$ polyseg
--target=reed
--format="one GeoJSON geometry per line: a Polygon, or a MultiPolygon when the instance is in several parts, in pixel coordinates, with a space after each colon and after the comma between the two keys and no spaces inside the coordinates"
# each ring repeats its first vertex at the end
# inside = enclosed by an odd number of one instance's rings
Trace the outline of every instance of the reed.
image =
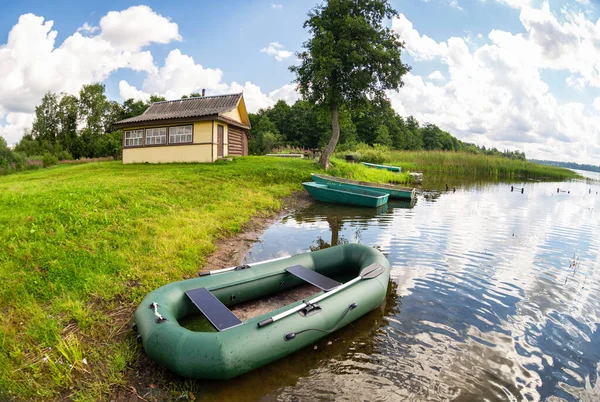
{"type": "Polygon", "coordinates": [[[542,179],[555,179],[564,180],[582,178],[578,174],[570,170],[553,166],[539,165],[531,162],[511,159],[498,156],[492,156],[462,152],[434,151],[392,151],[390,155],[390,164],[401,167],[405,170],[433,173],[474,176],[496,178],[513,178],[522,177],[542,179]]]}

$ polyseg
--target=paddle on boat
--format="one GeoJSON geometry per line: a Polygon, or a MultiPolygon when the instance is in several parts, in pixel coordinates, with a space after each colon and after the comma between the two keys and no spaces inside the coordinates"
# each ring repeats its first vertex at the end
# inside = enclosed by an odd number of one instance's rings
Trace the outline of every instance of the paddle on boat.
{"type": "Polygon", "coordinates": [[[348,244],[290,257],[213,271],[206,275],[166,285],[148,294],[136,311],[134,327],[147,355],[154,361],[181,376],[191,378],[228,379],[260,367],[309,345],[378,307],[385,299],[390,273],[389,262],[379,250],[360,244],[348,244]],[[309,283],[321,289],[311,296],[270,312],[242,321],[229,308],[299,287],[309,283]],[[187,317],[202,315],[212,324],[201,332],[188,329],[180,325],[187,317]]]}
{"type": "Polygon", "coordinates": [[[361,190],[365,190],[384,194],[388,194],[390,199],[406,199],[411,200],[415,198],[415,189],[411,188],[387,184],[382,184],[359,181],[318,174],[311,174],[312,180],[316,183],[324,184],[331,188],[336,188],[350,191],[361,190]]]}

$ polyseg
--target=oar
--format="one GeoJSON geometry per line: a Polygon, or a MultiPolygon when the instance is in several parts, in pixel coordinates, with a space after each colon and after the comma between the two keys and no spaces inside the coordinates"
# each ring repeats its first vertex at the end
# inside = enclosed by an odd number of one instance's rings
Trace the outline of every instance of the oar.
{"type": "Polygon", "coordinates": [[[250,268],[254,266],[263,264],[289,258],[293,256],[286,256],[263,261],[233,267],[225,268],[217,270],[201,272],[198,276],[205,276],[217,274],[235,270],[240,270],[250,268]]]}
{"type": "Polygon", "coordinates": [[[377,262],[366,267],[360,272],[359,276],[344,284],[337,287],[330,291],[318,296],[311,300],[303,303],[291,309],[281,313],[262,321],[256,325],[261,328],[301,310],[308,306],[316,303],[327,298],[340,291],[347,288],[364,279],[371,279],[376,277],[385,271],[384,267],[377,262]]]}

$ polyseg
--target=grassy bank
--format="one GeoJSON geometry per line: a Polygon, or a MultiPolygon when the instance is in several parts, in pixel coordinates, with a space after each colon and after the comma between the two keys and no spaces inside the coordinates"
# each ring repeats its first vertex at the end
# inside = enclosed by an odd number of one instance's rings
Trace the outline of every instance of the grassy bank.
{"type": "MultiPolygon", "coordinates": [[[[0,291],[0,399],[57,399],[63,397],[84,400],[96,400],[123,382],[122,372],[126,366],[134,366],[140,349],[130,335],[131,312],[147,292],[161,285],[195,275],[203,268],[206,258],[214,251],[216,239],[239,232],[252,215],[271,213],[279,209],[282,197],[301,189],[301,181],[310,180],[310,173],[321,171],[312,161],[257,157],[249,157],[214,164],[123,165],[119,161],[56,167],[0,177],[0,279],[3,285],[0,291]]],[[[364,180],[388,181],[387,173],[338,161],[333,173],[364,180]]]]}
{"type": "Polygon", "coordinates": [[[533,163],[496,156],[491,156],[461,152],[429,151],[394,151],[389,153],[389,160],[391,164],[402,167],[407,170],[458,175],[468,175],[499,178],[511,178],[522,177],[544,179],[552,179],[563,180],[581,177],[573,171],[552,166],[546,166],[533,163]]]}

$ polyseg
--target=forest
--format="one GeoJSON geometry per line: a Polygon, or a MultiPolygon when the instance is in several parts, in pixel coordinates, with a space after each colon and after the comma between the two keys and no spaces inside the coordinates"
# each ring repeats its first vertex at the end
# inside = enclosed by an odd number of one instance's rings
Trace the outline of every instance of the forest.
{"type": "MultiPolygon", "coordinates": [[[[112,122],[142,114],[154,102],[166,100],[158,96],[152,96],[148,102],[130,99],[121,103],[107,99],[104,86],[100,84],[84,85],[78,95],[46,93],[35,110],[35,118],[33,123],[13,149],[9,148],[4,139],[0,138],[0,172],[5,172],[52,165],[61,160],[107,157],[121,158],[122,132],[112,130],[112,122]]],[[[463,151],[476,154],[497,155],[519,160],[525,160],[524,152],[490,149],[461,141],[432,123],[419,123],[412,115],[405,118],[394,111],[389,101],[384,99],[353,110],[341,109],[339,114],[340,136],[337,151],[350,151],[363,144],[372,145],[377,144],[390,150],[430,150],[463,151]]],[[[257,155],[265,154],[281,148],[322,149],[331,135],[331,121],[327,112],[320,107],[306,100],[299,100],[291,106],[281,99],[273,106],[249,115],[252,128],[250,132],[249,153],[257,155]]],[[[200,96],[197,92],[181,98],[200,96]]]]}
{"type": "MultiPolygon", "coordinates": [[[[379,145],[395,150],[430,150],[463,151],[471,153],[503,156],[511,159],[526,160],[525,153],[518,151],[499,150],[461,141],[432,123],[419,123],[412,115],[405,118],[396,113],[388,100],[368,103],[364,108],[349,110],[342,109],[339,114],[340,136],[337,150],[354,150],[358,144],[379,145]]],[[[273,107],[259,110],[256,114],[249,114],[252,127],[249,148],[251,154],[265,154],[276,148],[293,147],[304,149],[323,149],[331,134],[331,122],[328,112],[305,100],[300,100],[290,106],[280,99],[273,107]]]]}

